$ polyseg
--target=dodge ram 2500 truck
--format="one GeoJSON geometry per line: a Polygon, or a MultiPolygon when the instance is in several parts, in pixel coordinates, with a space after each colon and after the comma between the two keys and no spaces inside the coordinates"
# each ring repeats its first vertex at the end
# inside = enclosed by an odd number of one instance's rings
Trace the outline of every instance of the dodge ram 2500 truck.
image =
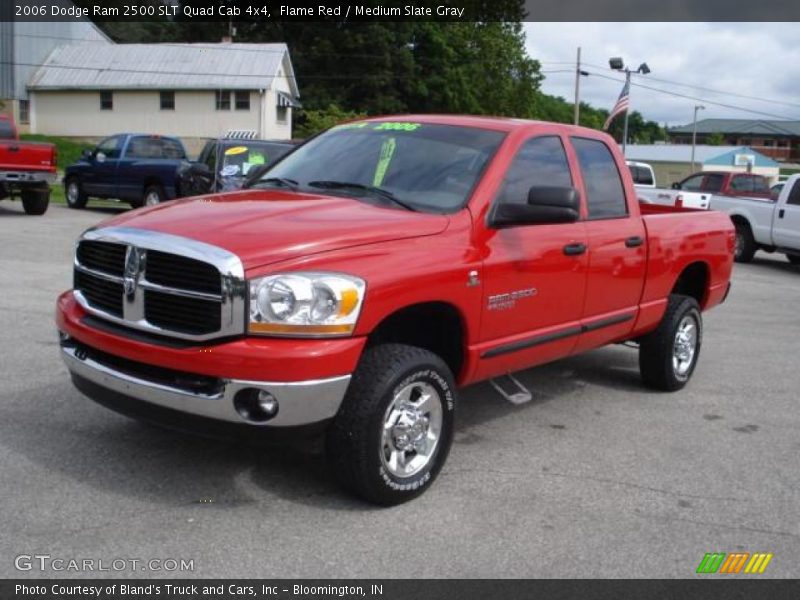
{"type": "Polygon", "coordinates": [[[757,250],[784,253],[791,264],[800,264],[800,182],[800,175],[792,175],[782,188],[777,200],[773,201],[754,198],[739,198],[714,195],[711,200],[711,209],[728,213],[736,228],[735,260],[742,263],[751,262],[757,250]]]}
{"type": "Polygon", "coordinates": [[[263,435],[269,430],[299,436],[301,427],[324,429],[327,456],[343,485],[367,500],[396,505],[425,491],[440,471],[452,443],[459,387],[487,379],[511,402],[522,403],[532,396],[510,373],[613,343],[637,343],[643,383],[660,390],[679,390],[691,379],[703,340],[701,312],[722,303],[728,293],[734,238],[728,215],[639,204],[625,161],[611,137],[595,130],[533,121],[455,116],[405,116],[365,120],[338,126],[309,141],[275,165],[247,190],[184,199],[118,216],[82,234],[74,257],[74,286],[56,301],[60,352],[79,391],[114,410],[186,429],[230,429],[263,435]]]}

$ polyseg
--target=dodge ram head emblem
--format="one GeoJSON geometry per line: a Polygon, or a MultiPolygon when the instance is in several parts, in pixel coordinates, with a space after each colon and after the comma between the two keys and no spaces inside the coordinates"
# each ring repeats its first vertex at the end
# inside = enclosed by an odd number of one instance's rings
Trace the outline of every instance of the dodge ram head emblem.
{"type": "Polygon", "coordinates": [[[140,268],[140,257],[138,249],[133,246],[128,246],[126,251],[123,284],[123,288],[125,296],[130,299],[134,297],[138,281],[138,277],[140,268]]]}

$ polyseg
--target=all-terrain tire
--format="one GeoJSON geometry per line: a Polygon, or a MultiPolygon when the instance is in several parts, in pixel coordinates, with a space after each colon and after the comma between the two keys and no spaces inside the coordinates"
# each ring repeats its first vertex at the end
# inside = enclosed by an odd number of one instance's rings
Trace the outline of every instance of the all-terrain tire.
{"type": "Polygon", "coordinates": [[[23,190],[21,196],[24,212],[29,215],[44,215],[49,205],[50,195],[50,188],[49,187],[23,190]]]}
{"type": "Polygon", "coordinates": [[[675,391],[683,388],[692,376],[699,357],[702,341],[702,318],[699,306],[695,298],[674,294],[669,297],[666,311],[657,329],[643,337],[640,342],[639,355],[639,363],[642,380],[649,387],[663,391],[675,391]]]}
{"type": "Polygon", "coordinates": [[[435,479],[447,458],[453,437],[456,390],[452,372],[441,358],[425,349],[399,344],[385,344],[366,349],[354,374],[344,400],[326,436],[326,454],[337,479],[345,489],[370,502],[387,506],[403,503],[422,494],[435,479]],[[437,441],[429,452],[413,450],[400,462],[389,460],[396,452],[397,428],[386,424],[401,422],[392,420],[396,406],[414,406],[414,401],[423,405],[422,398],[428,398],[424,405],[433,409],[427,415],[428,423],[440,422],[437,441]],[[398,464],[412,465],[415,459],[425,465],[409,476],[397,476],[398,464]],[[400,398],[410,398],[408,403],[400,398]]]}
{"type": "Polygon", "coordinates": [[[77,177],[70,177],[65,182],[65,200],[69,208],[77,209],[81,209],[85,207],[88,201],[88,197],[83,190],[79,180],[77,177]]]}
{"type": "Polygon", "coordinates": [[[749,225],[742,223],[735,223],[735,231],[736,239],[734,257],[735,261],[741,263],[747,263],[751,262],[757,249],[756,243],[749,225]]]}

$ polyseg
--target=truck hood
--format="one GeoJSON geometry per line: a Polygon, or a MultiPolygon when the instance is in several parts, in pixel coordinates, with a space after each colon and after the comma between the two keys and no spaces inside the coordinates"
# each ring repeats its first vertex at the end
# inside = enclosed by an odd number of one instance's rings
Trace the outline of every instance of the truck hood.
{"type": "Polygon", "coordinates": [[[98,228],[113,226],[130,227],[186,237],[223,248],[239,256],[246,270],[298,257],[367,244],[433,235],[445,230],[449,222],[448,217],[373,205],[352,198],[273,190],[245,190],[178,200],[154,207],[130,212],[103,222],[98,228]]]}

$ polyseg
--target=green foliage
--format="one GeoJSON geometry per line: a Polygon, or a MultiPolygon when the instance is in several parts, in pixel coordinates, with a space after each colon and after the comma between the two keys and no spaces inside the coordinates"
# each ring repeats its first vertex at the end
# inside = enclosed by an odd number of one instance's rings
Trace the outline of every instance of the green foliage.
{"type": "Polygon", "coordinates": [[[340,123],[355,120],[367,116],[363,113],[359,113],[354,111],[346,111],[335,104],[331,104],[324,109],[303,109],[297,117],[294,133],[294,137],[303,139],[309,137],[340,123]]]}
{"type": "Polygon", "coordinates": [[[705,137],[704,143],[707,145],[716,146],[720,146],[725,143],[725,139],[722,133],[716,132],[705,137]]]}
{"type": "Polygon", "coordinates": [[[57,152],[58,169],[62,171],[67,166],[77,161],[81,156],[82,150],[93,148],[90,145],[59,137],[54,137],[38,134],[20,134],[21,139],[29,141],[36,141],[52,143],[56,146],[57,152]]]}

